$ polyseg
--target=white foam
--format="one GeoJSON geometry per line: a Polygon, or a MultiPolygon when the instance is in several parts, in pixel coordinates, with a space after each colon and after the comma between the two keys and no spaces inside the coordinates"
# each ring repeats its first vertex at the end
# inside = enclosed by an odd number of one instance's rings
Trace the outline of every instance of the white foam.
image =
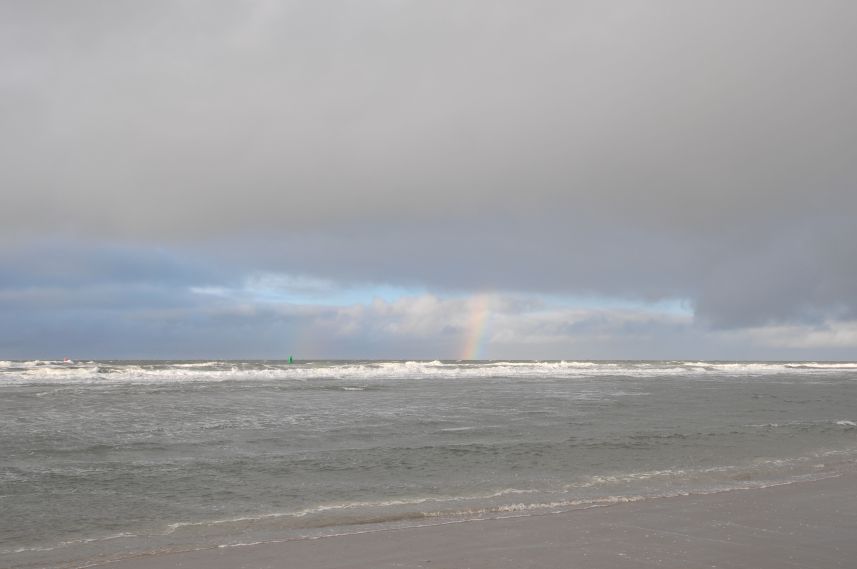
{"type": "Polygon", "coordinates": [[[857,369],[857,363],[851,362],[830,362],[826,363],[812,362],[796,362],[787,364],[787,367],[796,368],[806,368],[829,369],[857,369]]]}
{"type": "MultiPolygon", "coordinates": [[[[416,497],[392,500],[360,501],[320,504],[315,506],[293,511],[263,513],[251,516],[245,516],[189,522],[178,522],[167,525],[167,534],[172,533],[184,527],[225,525],[244,522],[251,522],[277,518],[301,518],[313,515],[362,509],[382,510],[389,508],[418,506],[428,503],[453,503],[484,500],[510,495],[537,493],[541,491],[528,489],[506,488],[494,492],[465,496],[416,497]]],[[[431,517],[430,513],[421,512],[417,515],[431,517]]]]}
{"type": "Polygon", "coordinates": [[[180,363],[172,364],[172,367],[179,368],[197,368],[210,367],[217,366],[222,364],[222,362],[214,361],[207,362],[200,362],[180,363]]]}
{"type": "MultiPolygon", "coordinates": [[[[91,363],[71,365],[56,361],[33,360],[24,362],[0,361],[0,386],[36,383],[63,383],[80,384],[205,382],[271,380],[307,381],[321,379],[357,380],[363,383],[374,380],[397,379],[418,379],[541,378],[568,379],[606,376],[651,378],[684,376],[704,378],[746,377],[795,373],[820,375],[857,373],[857,363],[848,363],[676,362],[510,361],[473,362],[411,361],[355,362],[308,364],[269,364],[218,362],[183,362],[171,364],[91,363]]],[[[365,386],[346,388],[357,389],[365,386]]]]}
{"type": "Polygon", "coordinates": [[[849,420],[838,420],[836,421],[822,420],[820,421],[788,421],[777,423],[751,424],[747,425],[748,427],[755,428],[777,428],[800,427],[825,426],[829,426],[831,423],[839,426],[850,427],[857,427],[857,422],[849,420]]]}
{"type": "Polygon", "coordinates": [[[136,534],[121,532],[122,533],[112,534],[104,536],[67,540],[51,545],[39,546],[21,547],[14,549],[6,549],[0,550],[0,553],[4,554],[34,552],[45,552],[81,544],[88,544],[96,542],[109,541],[131,537],[136,537],[136,534]]]}

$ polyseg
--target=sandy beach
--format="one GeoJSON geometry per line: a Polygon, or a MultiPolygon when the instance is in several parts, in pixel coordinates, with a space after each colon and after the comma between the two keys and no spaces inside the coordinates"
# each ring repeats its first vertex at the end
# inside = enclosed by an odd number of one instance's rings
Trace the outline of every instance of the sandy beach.
{"type": "Polygon", "coordinates": [[[613,569],[652,567],[668,569],[710,568],[759,569],[807,568],[818,569],[852,567],[857,554],[857,474],[852,473],[834,478],[778,486],[705,495],[656,499],[547,515],[467,522],[330,537],[149,556],[106,564],[112,569],[259,569],[268,568],[311,569],[355,568],[440,569],[594,568],[613,569]]]}

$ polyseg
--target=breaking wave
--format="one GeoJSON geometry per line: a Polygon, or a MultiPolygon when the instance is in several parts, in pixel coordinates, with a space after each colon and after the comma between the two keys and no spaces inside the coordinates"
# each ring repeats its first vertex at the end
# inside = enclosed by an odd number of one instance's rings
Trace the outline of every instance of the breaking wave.
{"type": "Polygon", "coordinates": [[[793,374],[816,375],[852,373],[857,377],[857,362],[732,362],[634,361],[626,362],[582,361],[342,361],[303,362],[292,364],[281,362],[241,362],[219,361],[195,362],[140,362],[92,361],[69,363],[53,360],[33,360],[29,361],[0,361],[0,386],[40,383],[74,384],[79,383],[149,383],[278,380],[306,381],[320,379],[349,379],[360,380],[453,378],[474,379],[487,377],[522,378],[532,377],[556,379],[605,376],[622,377],[743,377],[793,374]]]}

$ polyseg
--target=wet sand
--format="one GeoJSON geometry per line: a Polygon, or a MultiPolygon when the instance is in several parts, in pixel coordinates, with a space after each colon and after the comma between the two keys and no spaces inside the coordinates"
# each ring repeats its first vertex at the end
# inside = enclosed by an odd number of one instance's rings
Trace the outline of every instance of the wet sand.
{"type": "Polygon", "coordinates": [[[857,558],[857,473],[836,478],[758,489],[642,501],[548,515],[478,521],[303,540],[150,556],[106,564],[111,569],[252,569],[275,568],[300,569],[417,569],[538,569],[581,568],[611,569],[638,568],[803,569],[854,568],[857,558]]]}

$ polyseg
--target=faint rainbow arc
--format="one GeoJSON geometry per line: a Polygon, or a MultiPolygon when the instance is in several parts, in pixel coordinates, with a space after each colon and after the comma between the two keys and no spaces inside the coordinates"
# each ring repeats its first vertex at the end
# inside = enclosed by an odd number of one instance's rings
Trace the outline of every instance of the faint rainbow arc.
{"type": "Polygon", "coordinates": [[[490,313],[490,299],[488,295],[482,294],[473,297],[469,303],[470,313],[465,331],[463,344],[459,359],[464,360],[476,360],[481,354],[485,339],[488,320],[490,313]]]}

